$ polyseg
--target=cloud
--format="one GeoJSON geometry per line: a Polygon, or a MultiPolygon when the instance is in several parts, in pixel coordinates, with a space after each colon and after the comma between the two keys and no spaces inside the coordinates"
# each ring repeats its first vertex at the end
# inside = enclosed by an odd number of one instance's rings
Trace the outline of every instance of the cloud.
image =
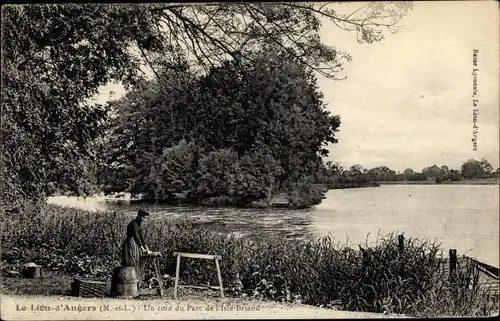
{"type": "Polygon", "coordinates": [[[342,117],[338,144],[330,146],[330,160],[373,167],[383,164],[399,171],[409,166],[418,170],[435,163],[458,167],[469,158],[486,158],[498,168],[499,70],[499,47],[490,45],[498,39],[498,28],[491,28],[491,23],[498,22],[498,13],[493,14],[485,2],[475,3],[467,2],[450,4],[445,2],[433,3],[415,3],[415,10],[405,21],[406,27],[398,33],[387,38],[383,45],[360,45],[331,25],[326,25],[323,34],[325,41],[338,46],[351,53],[355,60],[344,70],[347,80],[335,83],[319,77],[320,88],[324,91],[329,111],[342,117]],[[478,151],[472,151],[472,49],[479,49],[479,73],[480,109],[478,118],[479,134],[478,151]]]}

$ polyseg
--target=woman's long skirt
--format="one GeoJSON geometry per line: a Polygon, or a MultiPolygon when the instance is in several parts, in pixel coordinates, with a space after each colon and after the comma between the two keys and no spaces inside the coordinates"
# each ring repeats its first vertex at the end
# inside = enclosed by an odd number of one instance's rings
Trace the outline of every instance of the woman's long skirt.
{"type": "Polygon", "coordinates": [[[139,283],[143,280],[144,274],[145,264],[145,260],[141,253],[141,250],[135,241],[132,237],[126,239],[123,243],[122,248],[122,252],[121,265],[125,267],[135,267],[136,273],[139,283]]]}

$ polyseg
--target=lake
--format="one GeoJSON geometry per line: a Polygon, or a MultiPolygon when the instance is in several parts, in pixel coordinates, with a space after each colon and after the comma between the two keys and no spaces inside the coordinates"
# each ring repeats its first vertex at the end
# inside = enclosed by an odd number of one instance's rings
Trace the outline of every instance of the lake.
{"type": "MultiPolygon", "coordinates": [[[[459,255],[465,254],[497,267],[499,266],[499,185],[383,185],[375,188],[339,189],[329,191],[322,203],[310,209],[300,210],[274,209],[247,209],[167,206],[157,205],[149,205],[145,206],[153,216],[167,216],[173,219],[185,219],[197,224],[204,225],[217,231],[259,237],[315,238],[329,235],[339,243],[352,245],[376,242],[378,234],[383,235],[394,231],[407,236],[431,239],[441,243],[446,255],[449,248],[456,248],[459,255]]],[[[67,206],[73,206],[95,211],[110,210],[123,211],[132,214],[145,205],[115,203],[103,197],[93,197],[85,199],[59,196],[49,198],[49,202],[67,206]]]]}

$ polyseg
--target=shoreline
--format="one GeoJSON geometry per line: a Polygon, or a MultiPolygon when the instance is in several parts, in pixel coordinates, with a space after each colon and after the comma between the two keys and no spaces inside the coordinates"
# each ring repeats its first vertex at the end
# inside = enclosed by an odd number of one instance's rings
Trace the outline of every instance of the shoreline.
{"type": "MultiPolygon", "coordinates": [[[[232,204],[224,204],[216,200],[219,198],[207,199],[198,203],[184,202],[180,199],[176,201],[154,201],[133,197],[128,193],[111,193],[106,195],[103,191],[95,194],[84,197],[80,197],[68,195],[61,193],[49,196],[48,199],[55,200],[47,202],[64,206],[76,206],[76,200],[97,199],[104,203],[141,204],[161,204],[175,206],[192,206],[214,208],[220,207],[239,208],[252,208],[257,209],[261,208],[278,209],[300,209],[313,207],[318,204],[312,204],[307,207],[301,206],[294,207],[288,200],[284,193],[277,193],[272,199],[265,201],[254,201],[248,206],[243,207],[232,204]],[[70,198],[63,200],[60,198],[70,198]],[[74,201],[69,200],[74,198],[74,201]]],[[[500,185],[500,179],[493,178],[489,179],[471,180],[464,180],[458,181],[437,183],[432,181],[383,181],[364,183],[339,183],[328,186],[323,194],[323,199],[329,190],[367,188],[381,187],[385,185],[483,185],[500,185]]]]}
{"type": "Polygon", "coordinates": [[[485,179],[462,180],[458,181],[447,181],[439,183],[432,181],[379,181],[378,184],[383,185],[500,185],[500,179],[496,178],[489,178],[485,179]]]}
{"type": "Polygon", "coordinates": [[[368,182],[364,183],[336,183],[329,186],[329,189],[344,189],[357,188],[376,187],[380,187],[380,183],[376,182],[368,182]]]}

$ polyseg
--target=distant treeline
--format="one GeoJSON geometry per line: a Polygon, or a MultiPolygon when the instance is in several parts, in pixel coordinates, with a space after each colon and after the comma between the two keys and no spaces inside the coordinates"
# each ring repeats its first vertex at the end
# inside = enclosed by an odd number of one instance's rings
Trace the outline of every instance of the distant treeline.
{"type": "Polygon", "coordinates": [[[405,169],[403,172],[397,172],[386,166],[381,166],[370,169],[364,168],[360,165],[353,165],[348,169],[344,169],[340,163],[330,161],[326,163],[326,168],[328,179],[327,184],[331,186],[346,184],[364,184],[374,182],[387,182],[410,181],[416,182],[421,181],[440,183],[476,179],[491,178],[500,177],[500,168],[495,171],[489,161],[483,158],[479,161],[474,159],[470,159],[463,163],[460,170],[452,169],[445,165],[440,166],[434,165],[424,168],[420,173],[410,168],[405,169]]]}

